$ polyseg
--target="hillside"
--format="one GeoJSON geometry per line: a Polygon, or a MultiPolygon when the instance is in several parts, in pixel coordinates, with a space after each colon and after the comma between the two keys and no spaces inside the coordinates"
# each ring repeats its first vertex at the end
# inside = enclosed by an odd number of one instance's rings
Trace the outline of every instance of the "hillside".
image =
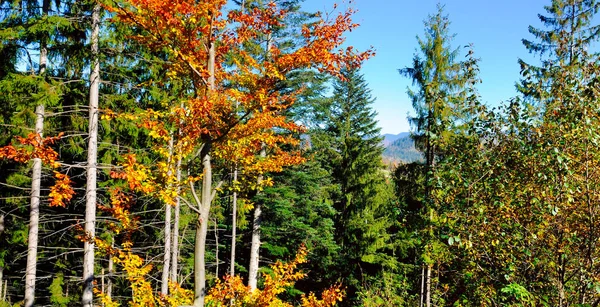
{"type": "Polygon", "coordinates": [[[390,146],[392,143],[399,139],[408,137],[411,134],[408,132],[402,132],[398,134],[384,134],[383,137],[383,146],[386,147],[390,146]]]}
{"type": "Polygon", "coordinates": [[[422,160],[422,153],[416,150],[413,140],[410,137],[410,132],[404,132],[399,134],[395,135],[388,134],[384,135],[384,139],[383,143],[385,148],[383,155],[384,161],[387,163],[397,163],[401,162],[408,163],[422,160]]]}

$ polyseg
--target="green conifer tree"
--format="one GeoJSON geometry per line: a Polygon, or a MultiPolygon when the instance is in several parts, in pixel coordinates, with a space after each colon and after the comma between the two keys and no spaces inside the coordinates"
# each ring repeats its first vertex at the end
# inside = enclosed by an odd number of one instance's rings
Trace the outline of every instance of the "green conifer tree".
{"type": "Polygon", "coordinates": [[[367,84],[357,69],[348,68],[343,72],[344,80],[335,80],[333,96],[321,114],[324,118],[321,131],[316,131],[311,138],[321,164],[331,173],[333,185],[330,191],[334,209],[338,212],[335,219],[336,239],[340,247],[339,261],[336,273],[342,275],[348,287],[348,299],[345,304],[356,304],[358,300],[357,292],[365,284],[380,273],[383,268],[391,269],[396,267],[395,259],[391,255],[390,237],[387,230],[392,224],[389,214],[392,195],[383,172],[382,154],[383,150],[380,130],[375,119],[376,113],[371,106],[374,102],[367,84]]]}
{"type": "Polygon", "coordinates": [[[478,101],[474,86],[476,82],[477,60],[470,51],[465,62],[458,61],[461,49],[451,47],[450,43],[454,36],[449,31],[450,21],[442,6],[438,4],[438,10],[425,21],[425,38],[418,38],[418,52],[414,55],[412,67],[403,68],[398,72],[412,80],[413,88],[409,88],[407,92],[417,115],[408,117],[413,130],[410,135],[415,141],[416,147],[422,151],[425,155],[423,194],[417,198],[421,203],[420,209],[422,217],[421,242],[421,260],[424,267],[421,278],[421,295],[420,304],[429,307],[434,299],[432,291],[432,274],[433,266],[449,260],[444,243],[440,241],[441,217],[442,212],[434,204],[433,195],[435,187],[434,180],[436,176],[436,163],[443,158],[455,135],[461,132],[461,126],[468,116],[466,111],[478,101]]]}
{"type": "Polygon", "coordinates": [[[545,28],[528,27],[535,40],[523,39],[523,44],[529,52],[540,56],[541,62],[540,66],[529,64],[520,58],[521,73],[523,77],[520,82],[516,84],[517,89],[527,98],[540,105],[545,107],[554,100],[551,91],[552,78],[568,71],[572,74],[594,60],[598,56],[593,51],[593,44],[600,39],[600,24],[594,23],[594,17],[600,9],[600,2],[593,0],[552,0],[550,5],[544,6],[548,15],[537,15],[545,28]]]}

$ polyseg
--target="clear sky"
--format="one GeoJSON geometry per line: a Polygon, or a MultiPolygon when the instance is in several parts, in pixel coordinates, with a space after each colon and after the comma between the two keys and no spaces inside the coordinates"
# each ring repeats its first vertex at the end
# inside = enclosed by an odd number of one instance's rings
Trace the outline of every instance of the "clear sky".
{"type": "MultiPolygon", "coordinates": [[[[423,20],[430,14],[435,13],[438,0],[355,0],[350,6],[358,10],[354,17],[354,21],[360,23],[360,27],[348,35],[347,43],[363,50],[372,46],[376,49],[376,56],[365,63],[362,70],[376,100],[374,107],[378,113],[377,119],[383,133],[398,133],[410,130],[406,117],[413,108],[406,94],[406,88],[411,82],[398,74],[397,69],[409,66],[417,45],[416,37],[424,32],[423,20]]],[[[480,66],[482,83],[478,88],[484,102],[490,105],[496,105],[515,95],[514,83],[519,79],[518,57],[531,62],[536,58],[529,54],[520,41],[524,38],[532,39],[528,31],[529,25],[541,26],[536,14],[545,13],[544,5],[550,4],[550,0],[447,0],[442,2],[451,21],[450,31],[456,34],[452,47],[464,46],[473,43],[476,55],[481,59],[480,66]]],[[[333,0],[306,0],[304,6],[307,11],[330,11],[336,1],[342,8],[349,4],[333,0]]]]}

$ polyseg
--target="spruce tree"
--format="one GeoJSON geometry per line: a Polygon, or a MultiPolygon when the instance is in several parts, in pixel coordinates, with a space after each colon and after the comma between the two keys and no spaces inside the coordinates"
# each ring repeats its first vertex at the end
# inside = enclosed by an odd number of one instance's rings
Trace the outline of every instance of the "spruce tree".
{"type": "Polygon", "coordinates": [[[527,63],[523,60],[519,59],[523,78],[516,86],[519,92],[531,101],[545,107],[554,100],[551,91],[553,78],[567,71],[573,73],[583,68],[586,64],[594,62],[597,54],[593,53],[593,44],[600,39],[600,24],[594,23],[594,17],[600,9],[600,2],[593,0],[552,0],[550,5],[545,6],[546,15],[539,14],[538,16],[544,28],[529,27],[529,32],[533,35],[534,40],[525,39],[521,40],[528,51],[539,56],[542,64],[538,66],[527,63]]]}
{"type": "Polygon", "coordinates": [[[438,221],[437,217],[440,213],[433,204],[434,178],[436,174],[436,164],[444,155],[460,125],[469,116],[464,112],[469,109],[468,105],[477,100],[473,85],[476,79],[473,69],[476,68],[477,61],[470,51],[468,61],[462,62],[456,60],[460,54],[460,48],[452,48],[450,44],[454,36],[449,32],[450,20],[444,12],[443,6],[439,5],[436,13],[429,16],[425,23],[425,33],[424,38],[418,38],[418,52],[414,55],[412,67],[408,67],[398,70],[401,74],[412,80],[413,88],[409,88],[407,92],[413,106],[416,115],[408,118],[413,130],[411,134],[417,148],[423,152],[425,157],[424,174],[424,191],[420,198],[422,219],[422,258],[424,269],[421,278],[425,287],[421,291],[421,305],[430,306],[432,301],[432,293],[431,289],[433,264],[441,262],[444,252],[444,245],[440,244],[438,236],[434,234],[438,221]]]}
{"type": "Polygon", "coordinates": [[[330,191],[334,208],[337,212],[335,217],[336,239],[340,248],[337,273],[342,275],[348,287],[348,304],[357,303],[357,293],[361,284],[378,275],[384,267],[391,268],[395,266],[395,260],[389,256],[389,237],[387,229],[391,224],[389,216],[389,207],[392,194],[388,188],[383,172],[382,154],[383,150],[380,130],[375,119],[376,113],[372,108],[374,100],[364,79],[357,69],[348,68],[343,71],[344,80],[335,80],[333,96],[323,112],[324,119],[322,131],[318,131],[310,138],[317,152],[317,157],[323,165],[331,174],[334,185],[330,191]]]}

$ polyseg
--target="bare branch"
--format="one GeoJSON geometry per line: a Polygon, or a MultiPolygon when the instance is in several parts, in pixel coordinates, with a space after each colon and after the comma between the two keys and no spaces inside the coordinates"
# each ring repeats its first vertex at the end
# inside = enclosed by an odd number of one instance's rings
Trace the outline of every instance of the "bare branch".
{"type": "MultiPolygon", "coordinates": [[[[201,211],[197,208],[195,207],[184,198],[183,197],[179,197],[180,200],[184,200],[182,201],[191,209],[199,215],[201,215],[201,211]]],[[[195,198],[197,202],[199,200],[193,191],[194,197],[195,198]]],[[[193,186],[193,183],[190,184],[193,186]]]]}

